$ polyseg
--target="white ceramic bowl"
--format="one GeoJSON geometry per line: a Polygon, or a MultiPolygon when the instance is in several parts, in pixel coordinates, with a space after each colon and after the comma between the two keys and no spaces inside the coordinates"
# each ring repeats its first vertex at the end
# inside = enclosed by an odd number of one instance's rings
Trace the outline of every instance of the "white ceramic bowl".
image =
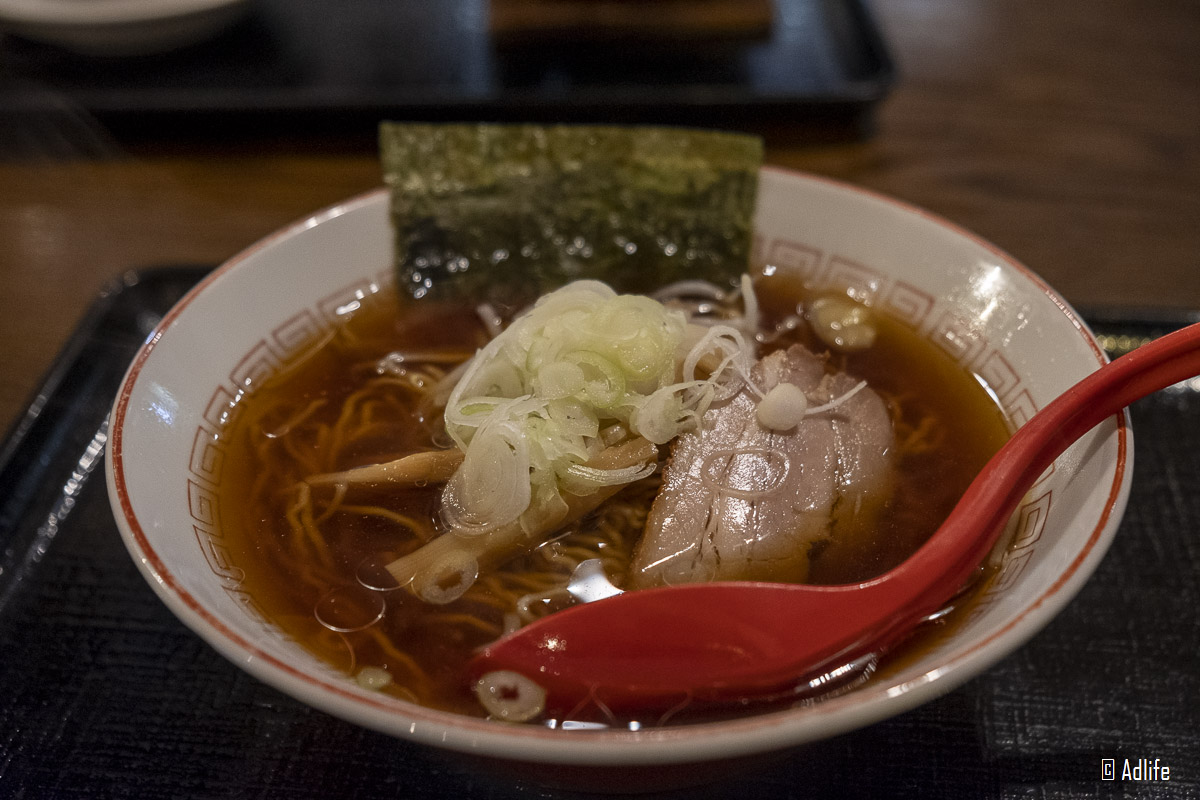
{"type": "Polygon", "coordinates": [[[0,0],[0,29],[87,55],[112,56],[142,55],[167,51],[203,40],[236,21],[247,9],[249,0],[0,0]]]}
{"type": "MultiPolygon", "coordinates": [[[[129,549],[154,590],[182,620],[224,655],[263,681],[333,715],[406,739],[495,759],[589,768],[683,765],[718,762],[768,752],[841,733],[907,710],[963,683],[1012,651],[1045,625],[1080,588],[1107,549],[1126,504],[1132,465],[1132,438],[1126,417],[1110,419],[1070,449],[1039,482],[1018,514],[1018,531],[998,578],[958,633],[893,675],[815,706],[677,729],[568,732],[490,722],[433,711],[367,691],[320,663],[255,615],[237,570],[224,559],[215,486],[221,479],[221,433],[233,398],[327,327],[361,294],[376,291],[392,270],[386,196],[381,190],[327,209],[268,238],[225,264],[173,309],[135,359],[113,408],[107,457],[109,489],[116,518],[129,549]]],[[[860,298],[899,315],[986,380],[1009,415],[1018,422],[1101,364],[1105,357],[1077,314],[1041,280],[990,244],[932,215],[893,200],[831,181],[768,168],[762,174],[754,247],[763,262],[851,288],[860,298]]]]}

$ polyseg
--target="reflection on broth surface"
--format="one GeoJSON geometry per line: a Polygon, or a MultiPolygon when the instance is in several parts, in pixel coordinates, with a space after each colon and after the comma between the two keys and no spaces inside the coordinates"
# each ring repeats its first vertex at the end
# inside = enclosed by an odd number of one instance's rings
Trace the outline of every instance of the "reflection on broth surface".
{"type": "MultiPolygon", "coordinates": [[[[492,337],[475,309],[439,307],[428,302],[409,303],[400,314],[396,294],[388,289],[372,297],[309,355],[244,400],[229,435],[226,472],[220,488],[226,539],[236,564],[246,571],[245,587],[271,619],[303,645],[365,686],[432,707],[478,716],[487,715],[463,675],[472,652],[515,627],[574,602],[565,587],[576,565],[597,558],[614,584],[627,587],[640,537],[663,479],[663,469],[633,481],[593,511],[555,531],[548,541],[479,573],[463,590],[448,579],[434,588],[458,599],[434,604],[395,584],[384,568],[445,533],[441,484],[433,482],[402,487],[306,479],[396,459],[409,453],[453,447],[441,411],[457,368],[492,337]]],[[[808,582],[845,583],[868,579],[903,561],[936,529],[971,479],[1009,434],[1001,413],[980,383],[937,347],[893,319],[871,311],[872,341],[865,348],[830,353],[824,364],[828,373],[846,373],[883,398],[893,435],[888,452],[894,478],[865,525],[841,508],[836,532],[805,545],[808,582]]],[[[796,316],[817,297],[781,276],[758,279],[760,357],[799,344],[821,354],[830,348],[796,316]]],[[[685,711],[671,721],[692,720],[685,711]]]]}

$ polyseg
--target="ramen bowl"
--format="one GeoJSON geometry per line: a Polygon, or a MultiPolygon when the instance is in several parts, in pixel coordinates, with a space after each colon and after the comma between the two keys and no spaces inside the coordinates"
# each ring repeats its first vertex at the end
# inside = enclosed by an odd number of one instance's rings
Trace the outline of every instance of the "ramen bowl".
{"type": "MultiPolygon", "coordinates": [[[[225,436],[245,397],[391,280],[392,246],[386,193],[380,190],[328,208],[259,242],[212,273],[166,316],[132,363],[113,407],[107,461],[108,487],[118,526],[135,561],[156,593],[182,621],[232,662],[271,686],[332,715],[407,740],[500,763],[538,765],[545,775],[618,771],[627,783],[654,773],[658,780],[701,780],[715,768],[850,731],[915,707],[959,686],[1020,646],[1057,614],[1086,581],[1110,543],[1126,504],[1132,468],[1132,435],[1125,415],[1110,419],[1075,444],[1041,477],[1013,517],[1011,540],[992,579],[955,631],[860,687],[816,703],[712,722],[641,729],[566,730],[506,723],[433,710],[361,687],[302,648],[266,619],[225,543],[220,488],[231,472],[225,436]]],[[[900,202],[829,180],[767,167],[761,174],[753,256],[767,271],[791,271],[812,284],[838,286],[857,299],[897,317],[980,378],[1015,427],[1106,360],[1078,315],[1043,281],[995,247],[944,220],[900,202]]]]}

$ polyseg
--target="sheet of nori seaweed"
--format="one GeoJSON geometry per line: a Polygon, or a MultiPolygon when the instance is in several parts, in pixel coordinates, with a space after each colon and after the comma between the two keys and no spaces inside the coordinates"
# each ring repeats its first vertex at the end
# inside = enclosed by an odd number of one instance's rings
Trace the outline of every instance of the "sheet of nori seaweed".
{"type": "Polygon", "coordinates": [[[762,142],[756,137],[731,133],[660,127],[498,125],[494,124],[385,124],[380,125],[380,147],[385,181],[390,188],[398,284],[403,295],[492,303],[513,308],[576,278],[599,278],[621,292],[644,292],[675,280],[702,279],[729,286],[747,269],[762,142]]]}

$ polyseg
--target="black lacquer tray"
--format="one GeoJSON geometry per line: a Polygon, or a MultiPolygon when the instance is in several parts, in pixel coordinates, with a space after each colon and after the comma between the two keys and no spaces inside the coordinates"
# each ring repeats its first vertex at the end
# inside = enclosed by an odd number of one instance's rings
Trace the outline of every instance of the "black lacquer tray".
{"type": "Polygon", "coordinates": [[[301,119],[305,130],[373,130],[378,119],[675,122],[737,129],[752,120],[829,122],[856,131],[892,85],[895,69],[866,0],[776,0],[774,23],[767,38],[720,46],[700,43],[686,47],[497,47],[489,35],[487,0],[255,0],[247,18],[215,39],[164,55],[122,58],[87,57],[16,37],[0,40],[0,113],[82,111],[118,129],[190,130],[207,135],[220,128],[243,134],[266,126],[287,127],[301,119]]]}
{"type": "MultiPolygon", "coordinates": [[[[0,798],[398,798],[542,798],[565,796],[518,777],[499,777],[432,750],[357,728],[309,708],[244,674],[191,633],[152,594],[124,549],[111,516],[101,464],[108,408],[126,366],[159,317],[205,273],[201,267],[132,271],[98,298],[0,450],[0,798]]],[[[1133,409],[1136,456],[1132,498],[1112,549],[1084,590],[1044,632],[994,668],[941,699],[859,731],[808,746],[759,771],[665,796],[674,798],[909,797],[1200,797],[1200,459],[1200,385],[1176,387],[1140,402],[1133,409]],[[1131,770],[1146,761],[1170,768],[1169,782],[1121,778],[1127,758],[1131,770]],[[1116,780],[1104,781],[1104,759],[1113,759],[1116,780]]],[[[1200,314],[1095,309],[1086,315],[1106,345],[1117,351],[1197,319],[1200,314]]]]}

